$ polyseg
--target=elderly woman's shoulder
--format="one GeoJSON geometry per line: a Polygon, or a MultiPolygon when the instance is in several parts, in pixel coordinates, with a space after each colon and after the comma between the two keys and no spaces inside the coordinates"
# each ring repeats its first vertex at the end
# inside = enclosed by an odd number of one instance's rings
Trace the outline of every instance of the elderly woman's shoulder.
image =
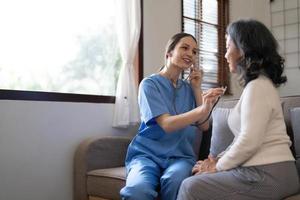
{"type": "Polygon", "coordinates": [[[272,90],[272,92],[276,92],[276,88],[271,79],[266,76],[262,75],[259,76],[259,77],[249,82],[246,87],[248,87],[248,90],[253,91],[253,90],[257,91],[259,90],[260,92],[258,93],[269,94],[272,90]]]}
{"type": "Polygon", "coordinates": [[[272,82],[272,80],[265,75],[259,75],[257,78],[249,82],[250,85],[261,85],[261,86],[265,85],[269,85],[269,84],[273,85],[272,82]]]}

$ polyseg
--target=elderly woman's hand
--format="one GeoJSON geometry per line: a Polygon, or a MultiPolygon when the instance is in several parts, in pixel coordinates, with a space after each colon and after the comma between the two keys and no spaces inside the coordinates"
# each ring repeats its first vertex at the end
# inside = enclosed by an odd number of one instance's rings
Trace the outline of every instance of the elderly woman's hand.
{"type": "Polygon", "coordinates": [[[192,170],[192,174],[195,175],[205,173],[213,173],[217,171],[216,168],[217,159],[209,155],[208,159],[202,160],[197,161],[192,170]]]}

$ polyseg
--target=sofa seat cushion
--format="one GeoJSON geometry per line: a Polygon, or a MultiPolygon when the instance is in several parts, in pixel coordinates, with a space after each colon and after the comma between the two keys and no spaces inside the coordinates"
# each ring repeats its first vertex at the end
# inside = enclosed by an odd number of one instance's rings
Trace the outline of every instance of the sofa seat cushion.
{"type": "Polygon", "coordinates": [[[89,196],[88,200],[108,200],[110,199],[105,199],[100,197],[90,196],[89,196]]]}
{"type": "Polygon", "coordinates": [[[87,175],[87,191],[88,195],[93,196],[97,196],[108,199],[120,199],[120,195],[119,193],[121,188],[125,186],[126,178],[126,171],[125,167],[118,167],[114,168],[110,168],[94,170],[88,172],[87,175]]]}
{"type": "Polygon", "coordinates": [[[282,199],[284,200],[300,200],[300,194],[296,194],[295,195],[282,199]]]}

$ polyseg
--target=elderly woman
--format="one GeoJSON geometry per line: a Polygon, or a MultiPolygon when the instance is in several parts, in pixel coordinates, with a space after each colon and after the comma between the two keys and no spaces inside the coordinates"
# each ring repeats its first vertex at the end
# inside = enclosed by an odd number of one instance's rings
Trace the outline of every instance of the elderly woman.
{"type": "Polygon", "coordinates": [[[211,156],[207,159],[203,161],[198,161],[192,170],[195,175],[183,181],[178,194],[178,200],[241,200],[280,199],[289,196],[298,191],[299,187],[299,183],[298,176],[293,156],[290,149],[291,141],[287,134],[282,111],[280,100],[276,87],[286,82],[286,77],[282,75],[284,67],[284,63],[282,57],[277,53],[278,46],[276,41],[270,31],[261,23],[255,20],[239,20],[230,24],[227,29],[227,51],[225,57],[229,64],[230,73],[238,73],[240,76],[240,80],[244,87],[243,92],[237,104],[230,113],[228,120],[228,124],[235,137],[231,145],[223,152],[215,158],[211,156]]]}

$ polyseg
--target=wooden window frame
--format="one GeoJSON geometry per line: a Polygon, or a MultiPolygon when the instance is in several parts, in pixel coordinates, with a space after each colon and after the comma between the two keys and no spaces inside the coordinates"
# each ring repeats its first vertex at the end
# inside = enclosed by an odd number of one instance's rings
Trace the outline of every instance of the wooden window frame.
{"type": "MultiPolygon", "coordinates": [[[[229,82],[230,82],[228,65],[226,60],[224,56],[225,56],[226,50],[226,41],[225,36],[226,32],[226,28],[229,23],[229,0],[217,0],[218,2],[218,73],[217,75],[218,83],[216,83],[220,86],[227,86],[226,94],[230,94],[230,86],[229,82]]],[[[183,6],[184,4],[184,0],[181,1],[182,13],[182,31],[184,31],[184,11],[183,6]]],[[[203,1],[201,0],[194,0],[197,1],[203,1]]]]}

